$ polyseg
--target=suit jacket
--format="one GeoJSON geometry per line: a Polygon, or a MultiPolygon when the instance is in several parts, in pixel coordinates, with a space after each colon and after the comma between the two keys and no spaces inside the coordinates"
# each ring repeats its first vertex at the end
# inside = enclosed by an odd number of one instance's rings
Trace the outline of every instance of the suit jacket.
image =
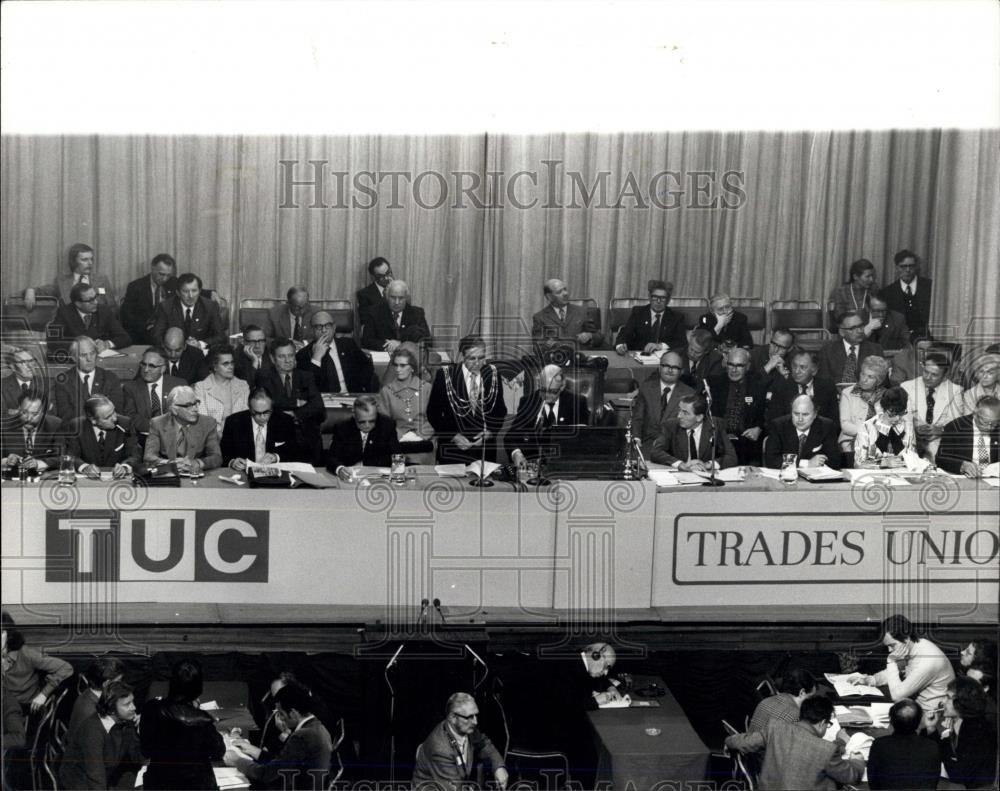
{"type": "MultiPolygon", "coordinates": [[[[44,461],[50,466],[56,463],[66,440],[66,433],[61,429],[62,423],[56,416],[46,415],[36,431],[34,439],[32,457],[44,461]]],[[[10,454],[24,456],[26,452],[23,429],[23,425],[18,421],[14,421],[10,428],[0,435],[0,457],[6,458],[10,454]]]]}
{"type": "Polygon", "coordinates": [[[995,789],[997,759],[998,751],[996,728],[984,717],[964,718],[956,739],[948,738],[940,740],[940,755],[951,782],[961,784],[968,789],[995,789]]]}
{"type": "MultiPolygon", "coordinates": [[[[140,378],[123,383],[123,413],[131,420],[134,431],[138,434],[147,434],[150,430],[150,401],[147,383],[140,378]]],[[[162,386],[157,389],[161,404],[161,409],[164,408],[164,399],[167,394],[176,387],[187,385],[186,381],[165,375],[162,379],[162,386]]]]}
{"type": "Polygon", "coordinates": [[[684,369],[679,379],[697,392],[703,392],[703,381],[725,375],[725,359],[717,349],[712,349],[701,358],[693,367],[685,349],[680,352],[684,362],[684,369]]]}
{"type": "Polygon", "coordinates": [[[242,759],[237,763],[238,768],[259,787],[287,789],[315,789],[318,777],[328,779],[333,750],[330,733],[317,717],[313,716],[288,736],[280,752],[271,760],[263,763],[242,759]]]}
{"type": "MultiPolygon", "coordinates": [[[[770,372],[764,372],[764,367],[770,359],[770,349],[769,344],[756,345],[751,351],[750,366],[750,374],[766,382],[769,386],[785,379],[775,366],[770,372]]],[[[785,360],[785,366],[788,367],[787,354],[785,360]]]]}
{"type": "Polygon", "coordinates": [[[339,466],[350,466],[359,462],[366,466],[388,467],[391,463],[391,456],[401,452],[398,440],[394,420],[380,414],[376,417],[376,423],[369,434],[363,452],[361,444],[361,434],[352,417],[337,423],[333,428],[330,446],[327,455],[327,469],[334,473],[339,466]]]}
{"type": "MultiPolygon", "coordinates": [[[[650,458],[653,462],[666,465],[672,465],[676,462],[688,460],[688,433],[678,423],[676,419],[669,419],[662,424],[661,433],[654,442],[650,458]]],[[[716,421],[715,446],[713,450],[711,438],[712,434],[710,425],[707,420],[702,425],[701,435],[698,445],[698,458],[705,463],[713,459],[713,453],[721,469],[736,466],[738,462],[735,450],[725,431],[724,422],[716,421]]]]}
{"type": "MultiPolygon", "coordinates": [[[[120,321],[135,345],[152,345],[154,341],[152,333],[156,305],[154,305],[152,290],[152,280],[150,274],[129,282],[120,309],[120,321]]],[[[162,286],[164,293],[164,299],[173,296],[177,288],[176,278],[171,278],[162,286]]]]}
{"type": "Polygon", "coordinates": [[[384,301],[371,307],[368,311],[362,334],[362,345],[365,349],[382,351],[387,340],[407,341],[418,343],[425,338],[429,338],[431,334],[422,308],[412,305],[406,305],[403,309],[399,328],[397,328],[389,303],[384,301]]]}
{"type": "Polygon", "coordinates": [[[96,312],[91,315],[91,326],[87,328],[75,306],[69,303],[59,307],[48,332],[48,347],[50,352],[66,351],[76,336],[85,335],[95,340],[111,341],[118,349],[130,346],[132,342],[129,335],[124,329],[109,307],[99,306],[96,312]]]}
{"type": "MultiPolygon", "coordinates": [[[[286,302],[271,308],[263,327],[266,336],[270,339],[282,337],[294,339],[294,333],[292,321],[292,315],[286,302]]],[[[319,310],[314,304],[307,303],[301,316],[301,320],[303,333],[302,340],[306,340],[311,335],[311,318],[319,310]]]]}
{"type": "MultiPolygon", "coordinates": [[[[824,344],[819,351],[819,366],[817,376],[824,378],[836,384],[841,383],[844,369],[847,362],[847,355],[842,338],[838,336],[824,344]]],[[[884,357],[881,345],[865,340],[858,344],[857,355],[857,370],[859,374],[862,361],[870,355],[884,357]]],[[[857,373],[852,381],[856,382],[858,378],[857,373]]]]}
{"type": "Polygon", "coordinates": [[[102,468],[111,468],[120,463],[136,465],[142,460],[134,432],[119,425],[107,432],[103,445],[99,443],[92,424],[84,417],[79,417],[69,423],[69,436],[65,453],[74,456],[74,464],[77,469],[84,464],[93,464],[102,468]]]}
{"type": "MultiPolygon", "coordinates": [[[[230,415],[226,420],[221,441],[221,448],[224,464],[228,464],[235,458],[254,460],[256,425],[249,410],[230,415]]],[[[265,443],[266,452],[277,454],[282,462],[301,461],[294,419],[283,412],[275,410],[270,417],[267,425],[265,443]]]]}
{"type": "Polygon", "coordinates": [[[910,331],[910,341],[913,342],[928,335],[927,331],[930,313],[932,280],[918,275],[915,296],[907,297],[898,279],[882,288],[878,294],[881,299],[885,301],[888,309],[902,314],[910,331]]]}
{"type": "MultiPolygon", "coordinates": [[[[56,415],[65,422],[84,415],[84,402],[89,397],[80,378],[77,366],[73,367],[58,374],[53,381],[53,386],[56,415]]],[[[98,367],[91,374],[91,395],[105,395],[111,400],[117,412],[123,412],[124,398],[122,383],[114,373],[98,367]]]]}
{"type": "Polygon", "coordinates": [[[755,752],[766,748],[758,786],[761,791],[778,791],[799,790],[832,791],[840,783],[853,783],[860,780],[864,772],[864,761],[844,760],[841,755],[842,747],[839,742],[828,742],[816,735],[806,722],[787,723],[781,720],[771,720],[766,731],[730,736],[725,740],[726,746],[746,752],[755,752]]]}
{"type": "Polygon", "coordinates": [[[376,284],[373,282],[356,292],[356,298],[359,321],[363,324],[367,324],[370,319],[370,312],[373,307],[385,301],[386,300],[376,284]]]}
{"type": "Polygon", "coordinates": [[[584,331],[592,334],[591,341],[584,347],[599,348],[603,343],[603,336],[597,329],[594,323],[588,318],[586,309],[580,305],[567,304],[565,321],[560,322],[555,308],[550,303],[532,316],[532,337],[537,340],[550,340],[576,345],[576,336],[584,331]]]}
{"type": "MultiPolygon", "coordinates": [[[[227,339],[226,330],[222,325],[220,313],[216,304],[205,296],[200,296],[192,310],[192,317],[189,336],[204,342],[209,346],[225,343],[227,339]]],[[[178,296],[173,296],[160,303],[155,312],[152,335],[156,343],[162,344],[165,331],[172,327],[184,328],[185,320],[185,307],[178,296]]]]}
{"type": "Polygon", "coordinates": [[[537,390],[522,396],[512,427],[505,440],[505,446],[509,453],[518,448],[530,459],[551,451],[553,445],[558,446],[558,435],[560,431],[566,432],[571,425],[589,425],[590,413],[584,398],[564,389],[558,396],[558,417],[553,427],[547,431],[538,425],[538,417],[544,400],[537,390]]]}
{"type": "Polygon", "coordinates": [[[735,310],[721,332],[716,333],[715,328],[717,321],[715,314],[710,312],[702,315],[699,319],[699,326],[704,327],[712,332],[716,342],[721,344],[728,342],[736,346],[751,349],[754,345],[753,338],[748,328],[748,320],[746,315],[735,310]]]}
{"type": "Polygon", "coordinates": [[[937,789],[940,771],[939,747],[936,740],[915,733],[906,735],[891,734],[874,739],[871,746],[867,768],[869,788],[874,791],[898,789],[904,791],[911,789],[937,789]]]}
{"type": "Polygon", "coordinates": [[[325,408],[320,391],[311,372],[296,369],[291,372],[293,394],[291,398],[287,397],[281,376],[274,366],[267,369],[259,371],[256,377],[255,386],[265,388],[272,397],[274,411],[293,412],[296,420],[301,423],[313,423],[318,437],[319,426],[325,418],[325,408]],[[301,407],[296,404],[298,400],[306,401],[301,407]]]}
{"type": "MultiPolygon", "coordinates": [[[[935,459],[937,466],[951,473],[960,474],[963,461],[978,461],[976,450],[973,446],[974,432],[973,416],[966,415],[956,419],[945,425],[935,459]]],[[[994,429],[989,435],[988,443],[991,463],[1000,460],[1000,429],[994,429]]]]}
{"type": "MultiPolygon", "coordinates": [[[[465,381],[464,365],[453,364],[439,369],[432,384],[431,393],[427,408],[427,416],[439,437],[438,450],[439,458],[450,456],[457,458],[467,456],[469,461],[479,458],[481,450],[477,448],[465,455],[456,448],[448,448],[456,434],[461,434],[470,439],[482,431],[485,423],[486,429],[495,436],[501,430],[507,411],[503,396],[503,383],[494,365],[484,365],[481,371],[486,415],[456,415],[449,400],[447,379],[450,383],[450,389],[458,399],[467,402],[469,396],[465,381]],[[492,402],[488,399],[491,392],[495,395],[492,402]]],[[[487,457],[490,458],[490,445],[487,444],[487,457]]]]}
{"type": "Polygon", "coordinates": [[[903,314],[894,310],[887,310],[882,327],[871,334],[868,339],[880,345],[883,349],[890,350],[902,349],[910,344],[910,330],[903,314]]]}
{"type": "Polygon", "coordinates": [[[678,348],[686,345],[686,334],[683,316],[674,312],[668,306],[663,312],[657,337],[652,338],[652,314],[649,304],[633,307],[625,324],[619,332],[614,345],[624,344],[631,350],[643,350],[648,343],[663,343],[672,348],[678,348]]]}
{"type": "MultiPolygon", "coordinates": [[[[766,420],[770,421],[782,416],[790,414],[792,402],[799,394],[798,384],[790,378],[786,380],[779,377],[765,394],[766,404],[766,420]]],[[[812,398],[818,414],[834,422],[835,426],[840,424],[840,414],[837,388],[832,382],[817,376],[812,380],[813,393],[812,398]]]]}
{"type": "Polygon", "coordinates": [[[482,763],[488,765],[490,781],[497,769],[504,766],[503,758],[487,736],[477,729],[469,736],[464,755],[460,755],[458,744],[444,720],[434,728],[418,749],[412,779],[412,785],[415,791],[457,791],[475,784],[473,770],[477,764],[482,763]]]}
{"type": "Polygon", "coordinates": [[[632,406],[633,434],[639,437],[645,447],[649,448],[659,435],[662,421],[676,417],[681,397],[695,393],[692,388],[680,381],[673,385],[666,405],[661,407],[661,391],[659,375],[654,373],[641,384],[632,406]]]}
{"type": "MultiPolygon", "coordinates": [[[[840,447],[838,441],[839,427],[825,417],[817,415],[807,434],[805,446],[801,460],[811,459],[815,455],[822,454],[827,457],[826,465],[834,469],[840,469],[840,447]]],[[[781,468],[782,454],[798,454],[798,433],[789,414],[771,421],[768,426],[764,458],[765,467],[781,468]]]]}
{"type": "MultiPolygon", "coordinates": [[[[204,470],[214,469],[222,465],[222,455],[215,420],[207,415],[199,414],[197,422],[186,426],[187,446],[185,457],[191,459],[201,459],[204,470]]],[[[177,443],[179,436],[176,422],[170,413],[151,419],[149,426],[149,435],[145,445],[144,460],[148,466],[164,459],[171,461],[177,458],[177,443]]]]}
{"type": "MultiPolygon", "coordinates": [[[[745,381],[744,413],[745,419],[744,429],[755,427],[765,428],[766,389],[764,383],[758,380],[748,377],[745,381]]],[[[725,426],[727,400],[730,388],[733,384],[726,375],[708,380],[712,398],[711,413],[717,418],[717,422],[725,426]]]]}
{"type": "Polygon", "coordinates": [[[187,344],[176,364],[177,374],[173,373],[174,363],[168,360],[164,375],[173,376],[182,379],[188,384],[193,385],[207,377],[210,372],[207,362],[207,357],[201,350],[187,344]]]}
{"type": "MultiPolygon", "coordinates": [[[[365,393],[374,391],[374,368],[371,358],[365,354],[353,339],[348,337],[336,337],[334,341],[340,364],[346,380],[347,391],[351,393],[365,393]]],[[[298,368],[312,372],[321,392],[340,392],[340,385],[335,366],[329,354],[324,355],[319,366],[312,364],[314,344],[310,343],[296,354],[298,368]]]]}
{"type": "Polygon", "coordinates": [[[270,355],[266,353],[262,356],[259,368],[255,368],[251,358],[246,352],[243,346],[237,348],[234,356],[235,366],[235,376],[245,381],[252,386],[259,370],[267,369],[273,365],[270,355]]]}
{"type": "MultiPolygon", "coordinates": [[[[71,305],[70,293],[75,283],[75,275],[71,272],[57,276],[52,283],[35,287],[36,296],[53,296],[59,299],[61,305],[71,305]]],[[[108,277],[104,274],[92,272],[89,276],[90,284],[97,290],[99,304],[112,308],[117,306],[117,299],[115,290],[108,277]]]]}

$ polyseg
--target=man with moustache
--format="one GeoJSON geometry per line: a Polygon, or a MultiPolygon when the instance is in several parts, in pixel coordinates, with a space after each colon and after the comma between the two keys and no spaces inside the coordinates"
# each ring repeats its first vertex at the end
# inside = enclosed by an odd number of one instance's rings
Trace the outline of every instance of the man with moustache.
{"type": "Polygon", "coordinates": [[[0,434],[0,456],[7,467],[15,467],[22,463],[26,469],[43,472],[57,462],[64,439],[60,420],[54,416],[46,415],[44,398],[27,391],[19,397],[17,404],[17,412],[9,428],[0,434]]]}

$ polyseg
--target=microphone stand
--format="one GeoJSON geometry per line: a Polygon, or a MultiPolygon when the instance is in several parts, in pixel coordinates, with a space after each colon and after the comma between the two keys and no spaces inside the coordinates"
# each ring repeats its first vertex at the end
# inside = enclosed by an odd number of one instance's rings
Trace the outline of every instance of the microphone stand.
{"type": "Polygon", "coordinates": [[[479,405],[482,411],[483,429],[481,437],[481,449],[480,458],[481,464],[479,477],[470,481],[470,486],[481,488],[489,488],[494,486],[494,482],[488,479],[485,474],[487,421],[485,406],[485,383],[483,380],[482,372],[480,372],[481,388],[480,400],[479,405]]]}
{"type": "Polygon", "coordinates": [[[707,487],[721,487],[725,485],[725,481],[717,480],[716,475],[716,462],[717,450],[715,441],[716,437],[716,426],[712,409],[712,399],[710,389],[707,380],[703,380],[703,384],[706,396],[708,408],[707,410],[709,419],[711,456],[710,476],[708,480],[704,481],[701,485],[707,487]]]}
{"type": "Polygon", "coordinates": [[[395,665],[404,647],[405,643],[401,643],[396,651],[385,667],[384,674],[385,680],[390,692],[390,707],[389,711],[390,727],[390,781],[394,781],[395,777],[395,762],[396,750],[395,727],[395,704],[396,698],[394,688],[389,678],[389,672],[395,665]]]}

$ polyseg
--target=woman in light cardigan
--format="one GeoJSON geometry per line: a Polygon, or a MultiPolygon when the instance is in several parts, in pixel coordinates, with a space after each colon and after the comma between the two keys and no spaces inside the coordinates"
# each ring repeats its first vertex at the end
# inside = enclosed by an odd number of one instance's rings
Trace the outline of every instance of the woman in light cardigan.
{"type": "Polygon", "coordinates": [[[858,382],[842,392],[839,403],[841,433],[839,439],[842,451],[849,453],[854,450],[855,439],[862,425],[869,419],[881,413],[880,398],[884,390],[889,369],[889,363],[882,357],[871,355],[862,359],[858,382]]]}
{"type": "Polygon", "coordinates": [[[208,362],[211,373],[203,380],[195,384],[194,389],[199,400],[198,411],[213,418],[216,422],[218,435],[221,436],[225,419],[231,414],[247,409],[249,394],[249,385],[243,380],[235,377],[235,350],[230,345],[220,345],[212,348],[209,353],[208,362]]]}

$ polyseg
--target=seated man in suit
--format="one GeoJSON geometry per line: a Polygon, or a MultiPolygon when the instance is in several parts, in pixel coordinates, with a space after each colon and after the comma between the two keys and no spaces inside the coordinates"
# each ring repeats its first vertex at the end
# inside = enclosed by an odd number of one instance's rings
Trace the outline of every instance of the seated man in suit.
{"type": "Polygon", "coordinates": [[[311,327],[314,340],[297,353],[297,364],[300,369],[311,371],[321,392],[340,393],[366,393],[375,390],[374,368],[370,357],[361,350],[353,338],[336,335],[336,327],[332,315],[325,311],[318,311],[311,316],[311,327]]]}
{"type": "Polygon", "coordinates": [[[706,328],[711,332],[716,343],[724,349],[739,347],[748,350],[754,346],[753,338],[748,328],[748,320],[746,315],[738,311],[734,310],[731,297],[727,294],[719,293],[710,298],[710,312],[702,315],[699,319],[698,326],[706,328]]]}
{"type": "Polygon", "coordinates": [[[171,327],[164,332],[163,349],[166,355],[166,375],[183,380],[192,386],[198,382],[204,380],[210,372],[205,355],[199,347],[187,344],[184,332],[180,327],[171,327]]]}
{"type": "Polygon", "coordinates": [[[688,334],[688,343],[684,352],[685,366],[681,376],[682,381],[697,392],[702,392],[706,380],[723,376],[725,371],[724,364],[726,359],[715,347],[715,343],[712,333],[704,327],[697,327],[688,334]]]}
{"type": "Polygon", "coordinates": [[[765,417],[766,392],[763,383],[749,376],[750,355],[748,351],[740,346],[731,350],[726,361],[726,376],[713,378],[708,381],[712,397],[711,412],[724,427],[736,451],[740,464],[758,464],[761,456],[761,448],[765,417]]]}
{"type": "Polygon", "coordinates": [[[650,448],[660,432],[662,422],[676,417],[681,397],[695,393],[692,388],[680,381],[684,361],[680,354],[668,350],[661,355],[658,368],[658,374],[654,374],[641,384],[632,406],[633,435],[638,437],[644,447],[650,448]]]}
{"type": "Polygon", "coordinates": [[[48,399],[49,385],[38,359],[27,348],[14,346],[7,353],[7,364],[12,373],[0,380],[0,392],[2,392],[2,409],[3,427],[7,426],[8,420],[18,410],[18,400],[22,394],[31,393],[44,399],[48,399]]]}
{"type": "Polygon", "coordinates": [[[139,365],[139,378],[123,383],[123,412],[130,419],[133,429],[140,437],[140,444],[145,444],[144,436],[149,433],[150,420],[163,414],[164,400],[174,388],[185,384],[185,380],[165,375],[166,363],[166,353],[160,347],[150,347],[144,352],[139,365]]]}
{"type": "Polygon", "coordinates": [[[706,425],[707,401],[700,393],[681,397],[677,417],[666,421],[662,424],[661,433],[653,443],[651,461],[685,471],[708,472],[713,465],[718,469],[732,467],[738,464],[736,453],[722,425],[706,425]]]}
{"type": "Polygon", "coordinates": [[[371,309],[385,300],[385,291],[394,278],[390,262],[383,257],[379,256],[372,259],[367,266],[368,274],[373,282],[356,292],[356,298],[359,320],[362,325],[369,323],[371,309]]]}
{"type": "Polygon", "coordinates": [[[392,455],[401,452],[393,419],[378,413],[376,395],[366,394],[357,397],[354,402],[352,417],[336,424],[333,430],[326,463],[327,469],[346,481],[351,481],[356,470],[363,466],[389,467],[392,455]]]}
{"type": "Polygon", "coordinates": [[[766,420],[771,421],[779,417],[790,414],[792,402],[799,395],[809,395],[816,407],[818,414],[839,426],[840,416],[837,390],[833,382],[818,377],[818,362],[816,353],[796,348],[789,356],[790,379],[781,379],[771,384],[765,396],[766,402],[766,420]]]}
{"type": "Polygon", "coordinates": [[[294,342],[288,338],[276,338],[270,342],[269,353],[272,365],[259,371],[256,378],[256,386],[267,390],[273,399],[274,409],[291,417],[295,424],[301,460],[315,464],[319,462],[322,455],[321,438],[321,427],[326,415],[324,403],[312,372],[298,369],[294,342]]]}
{"type": "Polygon", "coordinates": [[[267,352],[266,337],[262,327],[250,323],[242,328],[243,343],[237,348],[234,358],[235,364],[235,376],[247,382],[253,388],[258,372],[262,369],[272,365],[270,357],[267,352]]]}
{"type": "Polygon", "coordinates": [[[178,472],[195,474],[222,466],[222,456],[215,419],[198,412],[199,403],[193,388],[185,384],[172,389],[166,399],[168,413],[150,420],[149,435],[145,445],[144,462],[150,467],[166,461],[176,463],[178,472]]]}
{"type": "Polygon", "coordinates": [[[919,275],[919,262],[916,254],[908,250],[901,250],[895,254],[894,261],[898,280],[888,284],[879,291],[878,295],[886,304],[888,309],[902,314],[906,324],[910,330],[910,343],[928,336],[928,327],[931,303],[932,280],[919,275]]]}
{"type": "Polygon", "coordinates": [[[938,745],[935,740],[918,733],[922,718],[922,711],[914,701],[908,698],[903,698],[892,705],[888,715],[892,733],[876,738],[871,745],[867,767],[868,785],[874,791],[882,789],[938,789],[941,761],[938,745]]]}
{"type": "Polygon", "coordinates": [[[974,478],[982,477],[987,465],[996,463],[1000,458],[1000,399],[986,394],[978,400],[973,414],[960,417],[947,424],[942,433],[936,459],[937,465],[948,472],[974,478]]]}
{"type": "Polygon", "coordinates": [[[365,349],[392,353],[402,342],[409,341],[415,343],[430,337],[430,331],[422,308],[409,304],[410,294],[408,285],[402,280],[393,280],[386,288],[384,301],[369,307],[362,335],[362,345],[365,349]]]}
{"type": "Polygon", "coordinates": [[[551,445],[558,444],[558,435],[572,426],[587,426],[591,415],[585,401],[582,397],[565,389],[565,380],[562,368],[554,363],[543,367],[540,373],[537,390],[522,396],[512,427],[505,441],[512,463],[521,465],[529,458],[536,458],[552,451],[551,445]]]}
{"type": "Polygon", "coordinates": [[[950,361],[946,355],[939,352],[928,352],[920,366],[921,373],[919,377],[903,382],[901,386],[907,394],[910,413],[917,436],[917,452],[930,460],[934,460],[945,425],[959,417],[964,411],[963,389],[949,379],[950,361]]]}
{"type": "Polygon", "coordinates": [[[155,311],[158,305],[166,299],[174,295],[177,286],[176,275],[176,260],[168,253],[160,253],[152,258],[149,274],[130,282],[127,287],[120,309],[121,322],[134,344],[147,345],[154,343],[152,333],[155,311]]]}
{"type": "Polygon", "coordinates": [[[65,424],[84,415],[84,402],[93,395],[103,395],[110,399],[117,411],[123,409],[124,399],[122,384],[114,373],[97,367],[98,353],[97,344],[87,336],[81,336],[72,341],[68,352],[75,363],[73,367],[58,374],[54,380],[55,413],[65,424]]]}
{"type": "Polygon", "coordinates": [[[226,343],[228,339],[222,323],[218,305],[202,293],[203,286],[200,277],[192,273],[186,273],[177,278],[177,293],[160,303],[156,309],[152,334],[155,340],[161,343],[168,328],[175,327],[181,328],[188,344],[204,349],[214,345],[226,343]]]}
{"type": "Polygon", "coordinates": [[[269,338],[286,337],[292,339],[298,348],[307,343],[307,334],[313,314],[318,310],[310,301],[310,296],[308,291],[304,286],[296,285],[288,289],[285,303],[274,307],[269,311],[267,323],[263,328],[265,335],[269,338]]]}
{"type": "Polygon", "coordinates": [[[910,331],[903,314],[889,309],[884,299],[878,296],[872,295],[869,301],[869,320],[865,328],[865,335],[873,342],[878,344],[885,350],[898,350],[910,345],[910,331]]]}
{"type": "Polygon", "coordinates": [[[77,283],[70,291],[71,304],[60,306],[49,330],[48,344],[50,353],[67,350],[73,338],[84,335],[94,339],[99,353],[108,349],[123,348],[132,344],[129,336],[113,314],[112,309],[98,304],[98,294],[92,284],[77,283]]]}
{"type": "Polygon", "coordinates": [[[140,462],[141,456],[134,434],[118,415],[114,403],[107,397],[98,393],[84,402],[84,417],[74,419],[69,425],[69,438],[65,453],[73,456],[76,471],[90,478],[100,478],[102,470],[110,470],[115,479],[131,476],[132,467],[140,462]]]}
{"type": "Polygon", "coordinates": [[[814,402],[808,395],[799,395],[792,401],[791,414],[773,419],[768,425],[764,466],[771,468],[781,468],[783,454],[796,454],[799,467],[820,467],[825,465],[834,469],[840,469],[840,450],[838,442],[839,428],[829,419],[818,415],[814,402]]]}
{"type": "Polygon", "coordinates": [[[794,347],[795,336],[790,330],[780,328],[773,330],[770,342],[766,345],[755,346],[751,351],[751,364],[750,375],[764,381],[770,386],[789,377],[789,355],[794,347]]]}
{"type": "Polygon", "coordinates": [[[117,307],[117,299],[115,291],[107,276],[95,272],[95,254],[93,248],[83,243],[75,243],[68,249],[68,259],[69,273],[57,276],[51,284],[26,289],[24,293],[25,308],[30,312],[34,307],[36,296],[52,296],[57,298],[62,306],[71,304],[70,292],[73,286],[81,283],[93,285],[96,291],[99,304],[112,308],[117,307]]]}
{"type": "Polygon", "coordinates": [[[15,467],[22,463],[28,469],[42,472],[57,463],[65,436],[61,428],[61,422],[57,417],[46,414],[46,404],[43,398],[32,392],[25,392],[20,395],[17,401],[17,412],[7,429],[0,434],[0,457],[6,467],[15,467]]]}
{"type": "Polygon", "coordinates": [[[586,309],[580,306],[570,304],[570,296],[567,284],[560,279],[550,279],[544,282],[543,293],[548,303],[544,308],[533,315],[532,322],[532,338],[553,344],[557,343],[568,344],[585,348],[599,348],[603,342],[603,336],[588,317],[586,309]]]}
{"type": "Polygon", "coordinates": [[[289,791],[327,786],[333,749],[330,732],[314,714],[313,697],[310,692],[297,682],[290,682],[279,689],[275,695],[276,715],[288,729],[288,735],[280,751],[269,760],[260,761],[262,750],[243,738],[234,740],[233,745],[236,749],[227,750],[223,759],[226,765],[237,768],[258,787],[285,789],[289,791]]]}
{"type": "Polygon", "coordinates": [[[685,346],[686,338],[683,316],[673,312],[668,306],[673,289],[673,284],[662,280],[650,280],[648,284],[649,304],[645,306],[637,306],[633,308],[625,324],[619,332],[615,347],[618,354],[623,355],[629,350],[647,353],[685,346]]]}
{"type": "Polygon", "coordinates": [[[226,418],[221,443],[223,462],[233,469],[243,472],[249,463],[274,464],[284,461],[290,462],[300,460],[294,419],[283,412],[275,410],[273,399],[266,389],[258,388],[251,393],[248,403],[249,409],[235,413],[226,418]]]}
{"type": "Polygon", "coordinates": [[[824,344],[819,353],[819,376],[836,384],[846,383],[853,384],[859,380],[860,361],[871,355],[884,357],[882,347],[865,339],[864,329],[868,322],[867,311],[848,311],[839,318],[839,337],[831,340],[824,344]]]}

